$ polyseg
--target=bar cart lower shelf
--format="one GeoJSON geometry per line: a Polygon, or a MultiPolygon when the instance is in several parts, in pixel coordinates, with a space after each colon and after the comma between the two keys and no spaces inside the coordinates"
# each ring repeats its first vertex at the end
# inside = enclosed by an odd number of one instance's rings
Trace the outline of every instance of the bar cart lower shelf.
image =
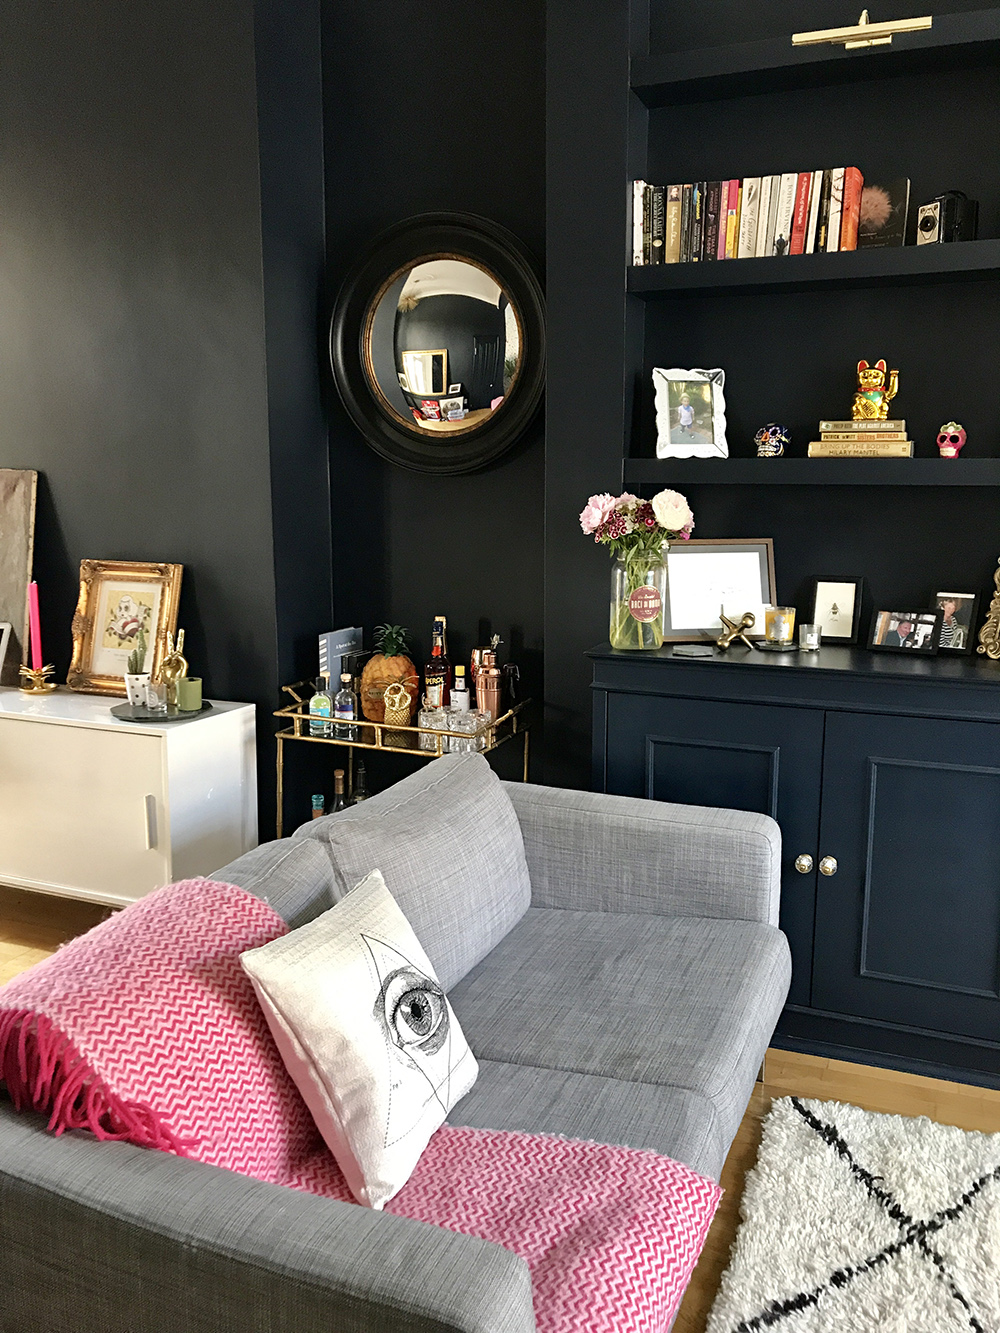
{"type": "Polygon", "coordinates": [[[419,760],[430,760],[447,753],[467,751],[488,754],[517,737],[523,744],[522,781],[528,781],[530,727],[521,714],[532,701],[524,700],[474,732],[456,732],[426,727],[361,721],[350,724],[353,735],[316,736],[309,733],[309,681],[281,687],[295,701],[276,711],[273,715],[287,723],[276,732],[277,797],[276,838],[283,837],[284,745],[290,740],[347,749],[347,797],[353,793],[355,750],[367,750],[406,755],[419,760]]]}

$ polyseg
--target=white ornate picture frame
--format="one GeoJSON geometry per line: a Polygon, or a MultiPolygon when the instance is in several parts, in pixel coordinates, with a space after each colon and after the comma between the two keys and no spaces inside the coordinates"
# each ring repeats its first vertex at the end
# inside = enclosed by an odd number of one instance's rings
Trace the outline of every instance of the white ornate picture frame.
{"type": "Polygon", "coordinates": [[[654,368],[652,372],[654,386],[657,432],[656,457],[661,458],[728,458],[724,392],[725,371],[719,368],[712,369],[654,368]]]}

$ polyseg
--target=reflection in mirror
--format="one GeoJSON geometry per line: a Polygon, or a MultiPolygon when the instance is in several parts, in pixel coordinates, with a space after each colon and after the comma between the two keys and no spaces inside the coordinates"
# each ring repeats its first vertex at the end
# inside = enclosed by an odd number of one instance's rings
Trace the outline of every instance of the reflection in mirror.
{"type": "Polygon", "coordinates": [[[367,320],[365,363],[370,380],[394,415],[414,428],[432,433],[470,432],[493,415],[507,396],[520,368],[521,343],[518,317],[506,293],[491,274],[471,261],[447,256],[432,256],[394,276],[367,320]]]}

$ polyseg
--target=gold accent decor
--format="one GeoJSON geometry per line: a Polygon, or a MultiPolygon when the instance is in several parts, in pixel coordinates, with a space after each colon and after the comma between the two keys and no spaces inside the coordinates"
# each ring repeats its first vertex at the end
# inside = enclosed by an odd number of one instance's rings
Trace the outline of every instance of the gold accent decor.
{"type": "Polygon", "coordinates": [[[813,868],[814,863],[812,855],[807,854],[801,854],[795,858],[794,864],[796,871],[802,874],[808,874],[813,868]]]}
{"type": "Polygon", "coordinates": [[[899,374],[897,369],[887,370],[886,360],[881,359],[873,365],[862,359],[858,362],[857,371],[858,386],[852,407],[852,420],[857,421],[871,420],[878,421],[887,421],[889,402],[897,395],[899,374]]]}
{"type": "Polygon", "coordinates": [[[56,682],[47,678],[55,672],[55,665],[47,665],[37,670],[21,665],[18,672],[24,681],[19,687],[22,693],[31,694],[44,694],[56,690],[58,687],[56,682]]]}
{"type": "MultiPolygon", "coordinates": [[[[388,715],[383,723],[360,719],[350,725],[356,728],[358,739],[350,740],[309,734],[309,698],[313,688],[309,681],[281,687],[295,701],[274,712],[274,716],[288,723],[276,732],[277,754],[277,804],[276,837],[283,837],[284,746],[289,740],[348,749],[347,796],[353,792],[354,750],[372,750],[406,755],[423,760],[433,760],[445,753],[445,739],[453,737],[466,741],[484,739],[483,754],[499,748],[516,737],[523,741],[522,781],[528,782],[529,728],[519,716],[532,701],[525,699],[500,716],[485,723],[475,732],[456,732],[390,722],[388,715]],[[430,737],[434,741],[430,748],[421,748],[421,737],[430,737]]],[[[405,683],[399,683],[405,692],[405,683]]]]}
{"type": "Polygon", "coordinates": [[[820,873],[826,876],[832,876],[836,874],[838,869],[838,863],[835,857],[827,856],[820,860],[819,867],[820,873]]]}
{"type": "Polygon", "coordinates": [[[847,50],[891,44],[893,35],[932,29],[933,17],[928,16],[884,22],[872,23],[866,9],[861,12],[857,25],[796,33],[792,35],[792,46],[828,44],[841,45],[847,50]]]}
{"type": "Polygon", "coordinates": [[[176,627],[183,568],[182,564],[83,559],[80,566],[80,593],[72,624],[73,654],[67,678],[67,685],[75,691],[125,698],[124,673],[128,653],[124,642],[111,648],[102,641],[102,628],[109,615],[107,606],[102,610],[102,593],[106,585],[113,584],[116,591],[152,599],[146,604],[156,606],[156,615],[145,631],[152,646],[151,675],[155,679],[167,654],[167,637],[176,627]]]}
{"type": "Polygon", "coordinates": [[[996,589],[991,601],[987,620],[980,629],[978,634],[979,642],[976,652],[993,661],[1000,660],[1000,563],[994,574],[994,581],[996,589]]]}
{"type": "Polygon", "coordinates": [[[160,664],[158,672],[153,678],[167,684],[167,707],[177,707],[177,681],[188,675],[188,662],[182,655],[185,635],[185,631],[181,628],[177,633],[176,645],[169,629],[166,634],[166,654],[160,664]]]}
{"type": "Polygon", "coordinates": [[[723,651],[727,650],[734,641],[741,641],[748,649],[754,646],[746,636],[746,632],[755,626],[755,615],[751,612],[744,613],[740,621],[736,622],[725,615],[724,606],[720,611],[720,620],[724,628],[716,642],[717,647],[723,651]]]}

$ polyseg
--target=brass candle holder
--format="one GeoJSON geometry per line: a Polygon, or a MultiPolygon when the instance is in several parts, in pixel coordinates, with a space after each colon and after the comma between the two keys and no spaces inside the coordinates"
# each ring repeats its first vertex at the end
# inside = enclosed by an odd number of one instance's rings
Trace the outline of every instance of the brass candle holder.
{"type": "Polygon", "coordinates": [[[56,681],[47,678],[55,672],[55,665],[47,665],[40,669],[34,669],[22,664],[18,670],[23,680],[19,687],[22,692],[28,694],[45,694],[56,690],[58,686],[56,681]]]}

